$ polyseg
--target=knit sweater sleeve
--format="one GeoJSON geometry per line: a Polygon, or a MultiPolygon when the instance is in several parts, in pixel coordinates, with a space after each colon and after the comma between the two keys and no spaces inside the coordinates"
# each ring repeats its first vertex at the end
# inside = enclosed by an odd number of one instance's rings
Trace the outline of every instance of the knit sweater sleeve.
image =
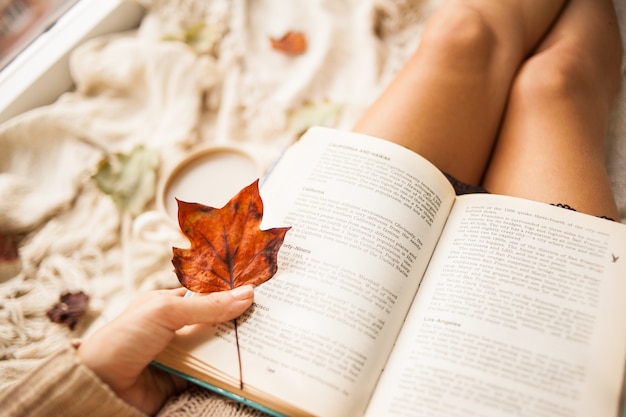
{"type": "Polygon", "coordinates": [[[141,412],[122,400],[88,368],[80,362],[73,348],[68,346],[45,360],[20,380],[17,384],[13,385],[0,394],[0,409],[4,416],[30,416],[34,417],[55,416],[63,416],[67,417],[80,416],[102,417],[106,416],[135,417],[146,417],[141,412]]]}

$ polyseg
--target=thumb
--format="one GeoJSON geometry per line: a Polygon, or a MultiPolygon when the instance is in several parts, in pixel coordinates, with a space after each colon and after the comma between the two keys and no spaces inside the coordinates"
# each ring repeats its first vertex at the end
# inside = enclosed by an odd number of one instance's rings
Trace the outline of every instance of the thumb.
{"type": "Polygon", "coordinates": [[[181,325],[197,324],[202,323],[209,324],[228,321],[233,319],[239,316],[251,306],[254,300],[254,287],[251,285],[245,285],[229,291],[217,292],[206,294],[200,294],[194,293],[190,296],[180,299],[185,314],[181,317],[185,322],[181,325]]]}

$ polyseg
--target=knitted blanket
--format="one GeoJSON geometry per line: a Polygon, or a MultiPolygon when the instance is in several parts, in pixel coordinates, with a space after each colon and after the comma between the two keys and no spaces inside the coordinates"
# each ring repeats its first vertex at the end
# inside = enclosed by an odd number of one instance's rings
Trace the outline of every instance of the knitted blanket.
{"type": "MultiPolygon", "coordinates": [[[[83,337],[116,316],[138,292],[178,285],[171,266],[171,241],[166,233],[144,233],[145,225],[165,226],[145,220],[158,206],[149,186],[139,188],[149,194],[140,208],[122,207],[93,180],[103,158],[130,154],[138,145],[150,150],[158,162],[140,164],[137,169],[155,178],[156,187],[181,159],[199,149],[216,146],[246,147],[264,170],[306,127],[316,124],[348,129],[402,65],[418,43],[423,23],[439,4],[439,0],[344,0],[335,2],[260,0],[252,2],[237,0],[136,0],[146,7],[146,14],[137,30],[92,39],[73,52],[70,65],[75,88],[61,96],[55,103],[23,113],[0,126],[0,233],[16,241],[21,263],[9,271],[0,267],[0,389],[15,382],[26,370],[73,338],[83,337]],[[82,291],[90,297],[89,308],[74,329],[51,322],[46,314],[64,292],[82,291]],[[270,42],[292,31],[306,34],[306,51],[300,55],[277,51],[270,42]]],[[[626,85],[624,81],[611,120],[607,164],[622,217],[626,221],[626,85]]],[[[200,390],[195,390],[165,406],[163,415],[261,415],[200,390]]],[[[616,0],[622,35],[626,40],[626,3],[616,0]]],[[[626,64],[621,74],[626,80],[626,64]]]]}

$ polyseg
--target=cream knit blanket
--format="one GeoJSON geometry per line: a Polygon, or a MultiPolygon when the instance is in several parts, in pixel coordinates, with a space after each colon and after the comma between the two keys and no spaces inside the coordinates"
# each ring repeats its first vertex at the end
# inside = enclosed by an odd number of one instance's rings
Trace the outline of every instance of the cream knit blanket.
{"type": "MultiPolygon", "coordinates": [[[[0,388],[15,381],[26,370],[72,338],[84,336],[119,313],[139,291],[177,285],[177,280],[171,269],[171,244],[162,240],[151,240],[136,232],[137,216],[119,212],[109,197],[98,190],[91,177],[103,155],[129,151],[138,144],[157,151],[161,162],[157,175],[160,179],[178,160],[196,149],[220,145],[245,146],[257,155],[264,169],[308,125],[319,124],[347,129],[396,72],[418,43],[423,22],[439,4],[439,0],[343,0],[339,1],[221,0],[139,0],[148,10],[138,30],[91,39],[73,53],[70,68],[76,87],[52,105],[32,110],[0,125],[0,232],[20,237],[21,272],[0,284],[0,388]],[[91,297],[90,310],[74,332],[49,321],[46,314],[62,292],[82,290],[91,297]],[[308,49],[303,55],[289,56],[272,50],[268,39],[280,37],[289,31],[302,31],[308,39],[308,49]]],[[[622,88],[611,121],[607,163],[622,215],[626,220],[626,88],[622,88]]],[[[623,36],[626,40],[626,3],[616,0],[623,36]]],[[[231,414],[224,412],[215,415],[248,415],[249,411],[230,405],[231,414]]],[[[188,415],[214,415],[205,410],[188,415]]],[[[170,405],[169,412],[189,400],[170,405]]]]}

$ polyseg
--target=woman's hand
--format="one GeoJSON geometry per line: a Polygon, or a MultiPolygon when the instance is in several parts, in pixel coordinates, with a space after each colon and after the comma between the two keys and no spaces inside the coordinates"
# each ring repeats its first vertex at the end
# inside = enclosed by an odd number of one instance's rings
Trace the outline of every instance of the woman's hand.
{"type": "Polygon", "coordinates": [[[159,410],[168,397],[187,388],[187,383],[183,380],[165,372],[149,366],[150,362],[165,348],[174,337],[175,331],[187,325],[202,323],[216,323],[231,320],[239,316],[252,305],[254,294],[252,286],[243,286],[233,290],[185,298],[186,289],[166,290],[153,291],[139,296],[124,313],[81,343],[77,354],[84,364],[95,372],[122,399],[147,414],[154,414],[159,410]]]}

